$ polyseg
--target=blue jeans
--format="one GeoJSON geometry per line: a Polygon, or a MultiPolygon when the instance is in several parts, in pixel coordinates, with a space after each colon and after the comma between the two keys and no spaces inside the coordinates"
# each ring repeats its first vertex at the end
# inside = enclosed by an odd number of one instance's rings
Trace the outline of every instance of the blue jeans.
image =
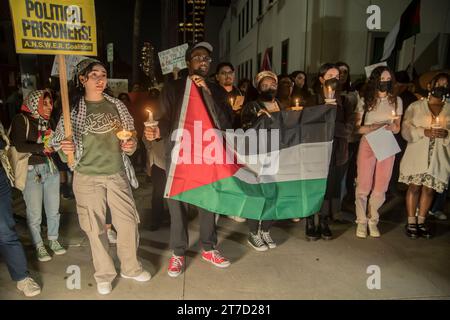
{"type": "Polygon", "coordinates": [[[48,240],[57,240],[59,235],[59,228],[60,216],[59,212],[60,200],[60,179],[59,172],[56,170],[51,174],[49,164],[40,164],[38,165],[30,166],[23,195],[26,205],[27,220],[33,243],[37,247],[43,245],[43,241],[41,235],[42,207],[43,203],[47,220],[47,227],[48,240]]]}
{"type": "Polygon", "coordinates": [[[11,277],[14,281],[20,281],[24,279],[28,276],[27,266],[27,262],[23,248],[15,229],[15,222],[13,217],[11,187],[10,189],[9,181],[0,163],[0,253],[5,260],[11,277]]]}

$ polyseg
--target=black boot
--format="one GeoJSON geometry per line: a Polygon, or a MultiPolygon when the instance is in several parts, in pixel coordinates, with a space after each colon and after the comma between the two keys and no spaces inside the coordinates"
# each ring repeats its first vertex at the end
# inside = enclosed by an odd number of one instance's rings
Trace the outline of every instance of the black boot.
{"type": "Polygon", "coordinates": [[[332,239],[332,233],[329,227],[328,222],[328,218],[326,217],[320,217],[319,229],[320,233],[321,236],[323,240],[327,240],[327,241],[332,239]]]}
{"type": "Polygon", "coordinates": [[[316,241],[320,239],[320,233],[318,233],[316,229],[314,220],[314,216],[309,216],[311,217],[306,218],[306,229],[305,234],[308,241],[316,241]]]}
{"type": "Polygon", "coordinates": [[[412,239],[417,239],[419,235],[417,224],[413,223],[414,224],[407,224],[405,227],[405,231],[407,236],[412,239]]]}

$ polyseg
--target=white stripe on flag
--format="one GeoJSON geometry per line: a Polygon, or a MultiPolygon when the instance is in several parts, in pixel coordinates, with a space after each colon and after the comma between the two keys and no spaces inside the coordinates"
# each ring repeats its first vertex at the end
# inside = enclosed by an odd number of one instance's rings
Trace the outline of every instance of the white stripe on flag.
{"type": "Polygon", "coordinates": [[[384,43],[384,48],[383,57],[380,61],[386,61],[391,55],[393,50],[394,50],[396,43],[398,34],[400,30],[400,20],[399,20],[391,31],[387,36],[384,43]]]}
{"type": "MultiPolygon", "coordinates": [[[[247,162],[246,167],[239,170],[234,176],[244,182],[251,184],[282,182],[286,182],[300,180],[305,180],[326,179],[328,174],[328,170],[331,157],[333,142],[320,142],[322,143],[301,144],[281,150],[281,152],[274,152],[260,156],[259,160],[254,156],[244,158],[247,162]],[[257,164],[249,164],[257,162],[257,164]]],[[[243,156],[238,158],[242,160],[243,156]]]]}

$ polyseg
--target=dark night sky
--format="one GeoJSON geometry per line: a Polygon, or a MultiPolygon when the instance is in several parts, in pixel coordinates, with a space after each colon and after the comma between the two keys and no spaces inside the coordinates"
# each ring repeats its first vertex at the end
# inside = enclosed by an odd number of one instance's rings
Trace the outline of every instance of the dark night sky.
{"type": "MultiPolygon", "coordinates": [[[[104,48],[98,48],[100,57],[106,53],[106,43],[113,42],[115,46],[115,55],[119,55],[119,58],[131,66],[132,50],[133,22],[134,16],[134,0],[123,0],[119,1],[103,0],[95,0],[97,23],[98,29],[102,34],[98,36],[99,46],[101,41],[104,48]]],[[[141,30],[140,48],[143,41],[150,41],[154,46],[157,51],[161,45],[161,11],[160,0],[144,0],[141,15],[141,30]]]]}

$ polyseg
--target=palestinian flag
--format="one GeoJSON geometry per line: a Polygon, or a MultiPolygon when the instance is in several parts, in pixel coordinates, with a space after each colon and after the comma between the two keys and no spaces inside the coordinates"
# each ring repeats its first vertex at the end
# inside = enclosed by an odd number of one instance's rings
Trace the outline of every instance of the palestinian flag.
{"type": "Polygon", "coordinates": [[[334,106],[320,106],[307,108],[302,112],[283,112],[271,114],[273,118],[261,117],[255,128],[247,131],[225,133],[214,129],[214,122],[198,88],[188,78],[178,129],[174,133],[175,146],[172,152],[172,158],[164,197],[189,203],[215,213],[260,220],[279,220],[309,216],[319,211],[325,194],[329,163],[331,155],[336,110],[334,106]]]}
{"type": "Polygon", "coordinates": [[[421,9],[421,0],[413,0],[407,8],[403,13],[400,19],[396,24],[391,32],[387,36],[384,44],[384,48],[383,57],[380,61],[387,61],[391,57],[392,53],[399,51],[402,49],[404,41],[419,33],[421,28],[421,17],[420,13],[421,9]]]}

